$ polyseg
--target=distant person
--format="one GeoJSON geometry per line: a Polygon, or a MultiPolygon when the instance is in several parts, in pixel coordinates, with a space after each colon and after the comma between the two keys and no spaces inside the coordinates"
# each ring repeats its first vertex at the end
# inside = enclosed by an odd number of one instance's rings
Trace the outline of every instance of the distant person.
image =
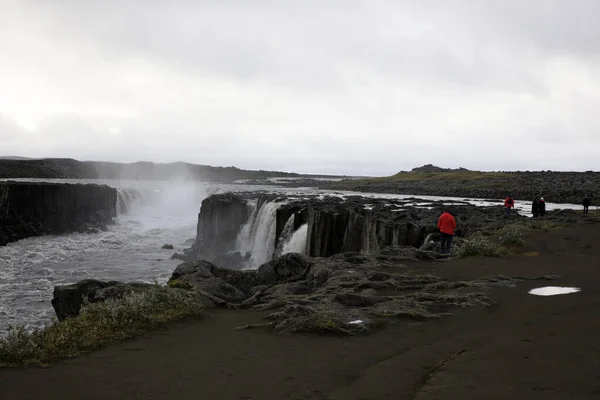
{"type": "Polygon", "coordinates": [[[533,218],[536,218],[540,216],[540,202],[539,198],[536,197],[533,201],[532,204],[532,214],[533,218]]]}
{"type": "Polygon", "coordinates": [[[540,197],[539,202],[539,216],[542,217],[545,215],[546,211],[546,206],[545,201],[543,197],[540,197]]]}
{"type": "Polygon", "coordinates": [[[454,216],[448,211],[444,211],[442,215],[439,218],[438,223],[438,227],[440,230],[440,254],[449,254],[456,227],[456,222],[454,216]]]}
{"type": "Polygon", "coordinates": [[[510,217],[511,215],[511,210],[514,209],[514,205],[515,205],[514,199],[510,196],[507,196],[507,197],[504,202],[505,213],[506,217],[510,217]]]}
{"type": "Polygon", "coordinates": [[[583,200],[583,208],[584,206],[583,212],[584,214],[588,214],[589,210],[589,206],[591,205],[591,199],[589,196],[585,196],[583,200]]]}

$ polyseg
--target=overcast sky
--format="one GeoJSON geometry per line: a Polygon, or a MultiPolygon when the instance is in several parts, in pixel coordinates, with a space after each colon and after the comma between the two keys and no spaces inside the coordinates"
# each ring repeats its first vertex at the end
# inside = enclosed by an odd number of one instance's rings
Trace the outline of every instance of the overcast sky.
{"type": "Polygon", "coordinates": [[[583,170],[598,169],[600,139],[600,0],[591,0],[154,0],[0,0],[0,154],[37,157],[69,157],[82,160],[186,162],[315,173],[386,175],[428,163],[444,166],[491,170],[526,169],[583,170]]]}

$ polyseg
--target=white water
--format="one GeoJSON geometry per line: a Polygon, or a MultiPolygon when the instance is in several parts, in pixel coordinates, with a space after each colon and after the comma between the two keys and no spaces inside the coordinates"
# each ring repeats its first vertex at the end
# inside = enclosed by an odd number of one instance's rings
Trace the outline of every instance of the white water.
{"type": "Polygon", "coordinates": [[[290,239],[283,245],[283,249],[282,254],[295,253],[306,254],[307,237],[308,229],[308,224],[306,223],[300,226],[296,232],[294,232],[290,239]]]}
{"type": "Polygon", "coordinates": [[[286,223],[279,239],[278,246],[276,252],[276,256],[284,254],[284,247],[291,239],[294,232],[295,214],[293,214],[286,223]]]}
{"type": "MultiPolygon", "coordinates": [[[[428,196],[410,196],[314,190],[310,188],[285,188],[270,186],[219,185],[183,182],[87,180],[53,180],[58,182],[107,184],[118,189],[122,201],[118,206],[118,216],[107,231],[94,234],[72,234],[60,236],[48,236],[25,239],[0,248],[0,337],[8,324],[22,324],[29,328],[40,327],[55,316],[50,302],[54,285],[74,283],[85,278],[126,281],[165,282],[179,261],[169,259],[173,253],[186,247],[183,243],[196,235],[197,218],[202,199],[211,194],[229,191],[263,191],[283,193],[301,198],[309,194],[317,194],[342,197],[352,195],[381,199],[403,199],[415,197],[425,200],[457,201],[465,199],[428,196]],[[161,250],[162,244],[174,244],[175,250],[161,250]]],[[[239,250],[253,253],[251,267],[255,268],[271,259],[275,250],[276,208],[283,203],[267,203],[259,210],[254,206],[251,216],[238,236],[239,250]]],[[[303,225],[283,245],[283,251],[305,252],[307,226],[303,225]]],[[[547,205],[547,209],[562,208],[582,208],[576,205],[547,205]]],[[[470,200],[471,204],[484,205],[503,204],[480,200],[470,200]]],[[[528,211],[530,203],[523,203],[523,210],[528,211]]],[[[40,179],[22,179],[26,181],[45,181],[40,179]]]]}
{"type": "Polygon", "coordinates": [[[283,203],[267,202],[259,206],[254,201],[250,205],[252,210],[247,221],[238,235],[237,242],[238,249],[243,255],[249,252],[251,254],[250,261],[246,268],[253,269],[257,268],[262,264],[271,260],[275,252],[276,218],[276,211],[283,203]]]}
{"type": "Polygon", "coordinates": [[[128,183],[109,182],[118,188],[120,206],[114,224],[108,226],[108,231],[94,234],[75,234],[29,238],[0,247],[0,337],[8,324],[21,324],[30,329],[41,326],[55,318],[50,302],[54,285],[73,283],[88,278],[125,281],[165,282],[179,262],[170,258],[174,251],[183,249],[185,240],[195,237],[197,217],[201,201],[207,194],[207,186],[172,183],[153,183],[134,182],[144,188],[127,189],[128,183]],[[160,249],[165,243],[174,244],[175,250],[160,249]]]}

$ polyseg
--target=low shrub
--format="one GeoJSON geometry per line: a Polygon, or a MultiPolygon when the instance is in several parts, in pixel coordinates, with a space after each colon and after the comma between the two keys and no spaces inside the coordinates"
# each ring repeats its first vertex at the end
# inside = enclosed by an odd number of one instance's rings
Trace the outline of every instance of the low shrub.
{"type": "Polygon", "coordinates": [[[507,246],[521,246],[525,245],[525,234],[530,228],[524,224],[518,223],[513,223],[503,226],[499,231],[499,239],[501,244],[507,246]]]}
{"type": "Polygon", "coordinates": [[[130,294],[119,299],[109,299],[105,302],[85,304],[81,310],[79,316],[54,323],[40,330],[29,332],[22,326],[11,326],[6,336],[0,339],[0,365],[9,366],[34,364],[35,365],[45,365],[54,360],[73,357],[120,340],[126,339],[147,330],[152,329],[181,318],[199,315],[201,308],[191,295],[182,291],[156,285],[147,291],[130,294]]]}
{"type": "Polygon", "coordinates": [[[501,246],[495,243],[480,233],[476,233],[465,240],[461,247],[454,247],[454,255],[461,258],[480,255],[492,257],[497,257],[504,253],[501,246]]]}

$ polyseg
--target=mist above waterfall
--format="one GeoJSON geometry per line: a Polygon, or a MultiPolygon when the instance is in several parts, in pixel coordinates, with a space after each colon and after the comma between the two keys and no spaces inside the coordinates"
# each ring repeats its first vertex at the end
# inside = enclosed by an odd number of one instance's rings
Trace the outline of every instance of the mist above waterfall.
{"type": "Polygon", "coordinates": [[[121,181],[118,190],[118,199],[117,210],[120,218],[135,218],[141,229],[167,229],[184,224],[191,226],[196,224],[202,200],[207,197],[209,191],[207,185],[181,180],[173,181],[121,181]]]}

